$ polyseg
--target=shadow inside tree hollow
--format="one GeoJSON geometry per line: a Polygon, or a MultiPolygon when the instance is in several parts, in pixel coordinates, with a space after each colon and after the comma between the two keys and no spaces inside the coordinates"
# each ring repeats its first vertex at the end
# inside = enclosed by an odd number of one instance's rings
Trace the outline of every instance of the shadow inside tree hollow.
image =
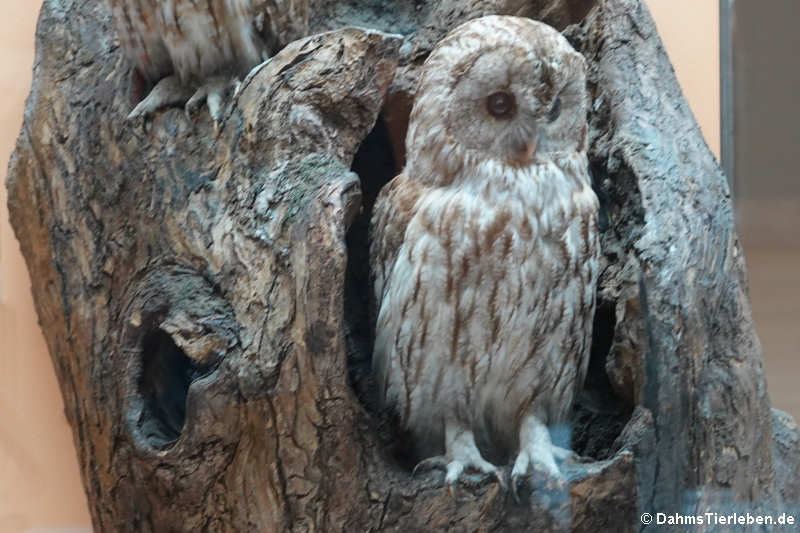
{"type": "MultiPolygon", "coordinates": [[[[374,128],[364,140],[354,158],[351,169],[359,175],[362,189],[362,211],[356,218],[349,229],[346,238],[348,254],[345,288],[345,314],[348,345],[348,373],[351,384],[361,402],[373,416],[382,442],[403,467],[412,469],[416,461],[406,435],[398,434],[392,413],[381,411],[371,369],[372,347],[374,339],[374,305],[369,269],[369,223],[376,198],[381,188],[402,170],[397,161],[404,155],[398,153],[396,140],[404,138],[404,132],[392,132],[389,123],[382,114],[378,119],[374,128]]],[[[609,459],[618,451],[617,439],[631,417],[634,407],[615,393],[606,371],[606,361],[613,342],[616,323],[615,302],[602,300],[598,299],[594,320],[590,363],[584,385],[576,399],[569,424],[554,431],[553,438],[563,445],[569,443],[571,448],[580,455],[599,460],[609,459]]]]}
{"type": "Polygon", "coordinates": [[[595,309],[590,360],[583,388],[576,398],[571,417],[572,435],[571,448],[581,455],[601,460],[610,458],[618,451],[615,446],[615,442],[632,415],[634,406],[622,399],[615,393],[606,370],[606,362],[612,346],[616,324],[615,303],[598,298],[595,309]]]}
{"type": "Polygon", "coordinates": [[[189,386],[193,378],[192,362],[174,342],[168,334],[160,330],[155,330],[144,337],[142,353],[142,370],[139,380],[139,389],[144,401],[141,432],[150,444],[157,448],[164,447],[177,440],[182,430],[185,418],[186,400],[189,386]]]}
{"type": "Polygon", "coordinates": [[[181,435],[186,417],[186,403],[189,387],[193,381],[209,373],[214,365],[201,365],[189,358],[175,343],[170,335],[158,328],[145,335],[142,344],[142,367],[137,386],[142,399],[142,414],[138,422],[140,434],[154,449],[166,449],[175,443],[181,435]]]}
{"type": "Polygon", "coordinates": [[[371,370],[372,348],[374,338],[374,306],[369,268],[369,224],[374,203],[381,188],[400,171],[391,148],[389,129],[383,116],[379,116],[375,126],[362,143],[353,160],[352,170],[359,175],[362,192],[362,211],[354,220],[347,233],[346,240],[348,255],[345,283],[345,319],[347,327],[348,371],[350,382],[363,405],[378,419],[381,438],[387,443],[391,440],[392,434],[387,413],[380,413],[376,390],[371,370]]]}

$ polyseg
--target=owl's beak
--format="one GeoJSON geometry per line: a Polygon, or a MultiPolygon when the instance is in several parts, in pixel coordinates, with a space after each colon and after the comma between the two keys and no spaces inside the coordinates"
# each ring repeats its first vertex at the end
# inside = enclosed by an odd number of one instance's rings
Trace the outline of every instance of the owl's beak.
{"type": "Polygon", "coordinates": [[[524,141],[520,143],[516,149],[516,153],[511,163],[518,166],[526,166],[533,162],[538,143],[537,138],[536,137],[526,142],[524,141]]]}
{"type": "Polygon", "coordinates": [[[536,151],[538,143],[536,137],[530,141],[523,146],[522,154],[525,161],[531,161],[536,151]]]}

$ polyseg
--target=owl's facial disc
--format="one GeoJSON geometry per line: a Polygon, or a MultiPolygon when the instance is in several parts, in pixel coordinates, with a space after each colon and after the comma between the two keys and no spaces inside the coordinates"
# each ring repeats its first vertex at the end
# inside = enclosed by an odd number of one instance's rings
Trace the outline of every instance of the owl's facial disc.
{"type": "Polygon", "coordinates": [[[582,75],[574,58],[525,48],[499,46],[464,58],[463,63],[454,65],[451,92],[441,93],[446,100],[447,116],[445,122],[449,137],[470,151],[515,167],[539,163],[552,158],[556,153],[573,150],[579,143],[573,138],[577,121],[569,117],[579,117],[583,107],[578,88],[582,83],[582,75]]]}
{"type": "Polygon", "coordinates": [[[563,37],[551,30],[539,27],[524,39],[514,32],[501,32],[488,38],[484,35],[476,36],[469,30],[458,31],[439,45],[427,60],[412,114],[417,127],[409,129],[407,144],[409,154],[425,152],[436,153],[437,161],[446,161],[449,169],[463,168],[465,158],[471,162],[489,159],[500,164],[517,167],[548,163],[569,154],[585,150],[587,137],[585,64],[583,57],[572,49],[563,37]]]}

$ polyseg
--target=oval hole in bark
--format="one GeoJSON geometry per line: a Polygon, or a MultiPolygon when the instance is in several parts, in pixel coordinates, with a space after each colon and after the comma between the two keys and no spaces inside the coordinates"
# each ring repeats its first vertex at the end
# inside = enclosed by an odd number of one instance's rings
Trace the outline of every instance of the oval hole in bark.
{"type": "MultiPolygon", "coordinates": [[[[228,303],[213,284],[188,266],[162,263],[152,265],[125,297],[121,323],[122,331],[118,347],[114,351],[114,369],[122,378],[121,399],[124,403],[125,422],[133,442],[141,451],[148,452],[169,449],[186,431],[186,427],[197,414],[188,393],[192,383],[215,372],[226,357],[239,353],[238,324],[228,303]]],[[[215,381],[213,377],[196,391],[200,400],[210,384],[215,381]]]]}
{"type": "Polygon", "coordinates": [[[144,336],[142,347],[142,360],[141,373],[138,380],[138,388],[143,401],[141,414],[138,425],[141,436],[153,447],[161,449],[168,447],[178,439],[183,429],[186,411],[186,402],[189,386],[193,380],[202,375],[208,370],[199,367],[179,348],[168,334],[158,328],[144,336]]]}

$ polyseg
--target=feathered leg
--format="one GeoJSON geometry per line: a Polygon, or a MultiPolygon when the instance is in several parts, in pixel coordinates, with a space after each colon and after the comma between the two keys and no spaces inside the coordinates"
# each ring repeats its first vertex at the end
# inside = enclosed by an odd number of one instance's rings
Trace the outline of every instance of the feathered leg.
{"type": "Polygon", "coordinates": [[[469,430],[454,422],[447,422],[445,426],[445,441],[446,451],[444,455],[432,457],[421,461],[414,469],[414,474],[418,471],[433,468],[439,468],[446,471],[445,480],[452,494],[454,491],[454,486],[466,469],[471,469],[486,474],[493,475],[504,488],[505,482],[502,469],[485,460],[478,449],[472,431],[469,430]]]}
{"type": "Polygon", "coordinates": [[[520,449],[513,466],[511,475],[512,491],[515,498],[519,501],[518,488],[524,481],[531,467],[535,470],[542,471],[548,479],[548,484],[555,483],[557,488],[564,488],[567,480],[557,464],[569,460],[577,460],[577,455],[570,450],[557,446],[552,443],[548,428],[535,416],[529,415],[523,421],[520,428],[520,449]]]}

